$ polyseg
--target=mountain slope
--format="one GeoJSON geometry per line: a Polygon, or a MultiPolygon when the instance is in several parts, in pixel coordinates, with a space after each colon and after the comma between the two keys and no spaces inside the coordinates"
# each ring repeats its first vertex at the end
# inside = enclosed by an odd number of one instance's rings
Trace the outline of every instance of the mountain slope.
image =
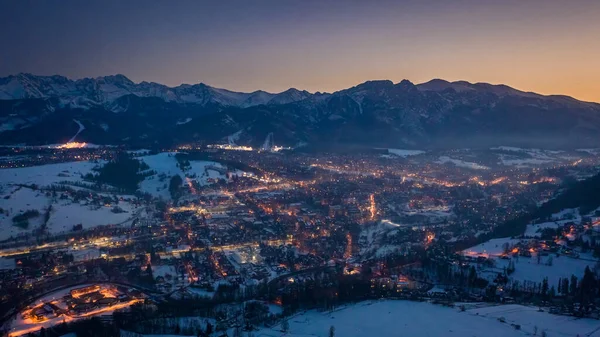
{"type": "Polygon", "coordinates": [[[70,80],[61,76],[38,76],[22,73],[17,75],[0,78],[0,100],[28,99],[41,98],[60,98],[63,106],[73,106],[73,100],[87,103],[75,107],[88,108],[97,105],[107,105],[124,96],[133,94],[139,97],[156,97],[168,102],[175,102],[185,104],[201,104],[216,103],[228,106],[237,106],[244,107],[262,104],[266,104],[272,99],[280,97],[286,97],[287,103],[306,98],[308,95],[290,95],[289,90],[278,94],[274,94],[261,91],[250,93],[233,92],[225,89],[213,88],[202,83],[191,85],[185,84],[175,87],[170,87],[157,83],[143,82],[136,84],[123,75],[118,75],[70,80]]]}
{"type": "Polygon", "coordinates": [[[332,143],[385,146],[487,146],[500,145],[558,147],[600,146],[600,104],[578,101],[566,96],[546,96],[521,91],[502,85],[435,80],[417,85],[405,80],[395,84],[390,81],[370,81],[331,94],[311,93],[294,89],[275,94],[260,91],[241,93],[211,87],[204,84],[184,85],[172,88],[160,84],[144,82],[137,84],[120,75],[73,81],[60,76],[48,77],[21,74],[0,79],[0,144],[24,143],[31,144],[59,143],[70,139],[79,127],[73,120],[80,121],[86,127],[76,140],[102,144],[128,144],[137,146],[174,144],[192,142],[227,142],[228,136],[235,134],[238,144],[260,145],[271,131],[277,145],[294,145],[300,142],[315,144],[332,143]]]}

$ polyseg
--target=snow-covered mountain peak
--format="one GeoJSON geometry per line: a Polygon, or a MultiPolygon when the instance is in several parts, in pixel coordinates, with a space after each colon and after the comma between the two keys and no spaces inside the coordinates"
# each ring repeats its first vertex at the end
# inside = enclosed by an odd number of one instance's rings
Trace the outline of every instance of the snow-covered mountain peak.
{"type": "Polygon", "coordinates": [[[279,94],[273,94],[260,90],[250,93],[235,92],[226,89],[214,88],[204,83],[190,84],[183,84],[172,88],[155,82],[142,82],[137,84],[122,74],[72,80],[62,76],[39,76],[27,73],[21,73],[0,79],[0,99],[4,100],[57,97],[63,102],[87,102],[83,105],[78,103],[76,107],[83,108],[100,105],[111,107],[116,100],[127,95],[135,95],[141,97],[156,97],[168,102],[205,105],[211,103],[226,106],[233,106],[246,107],[269,103],[273,98],[277,98],[280,102],[287,103],[303,99],[310,96],[309,92],[302,91],[286,92],[279,94]]]}
{"type": "Polygon", "coordinates": [[[120,74],[115,74],[117,75],[111,75],[99,77],[95,78],[96,81],[102,83],[108,83],[132,86],[136,84],[124,75],[120,74]]]}

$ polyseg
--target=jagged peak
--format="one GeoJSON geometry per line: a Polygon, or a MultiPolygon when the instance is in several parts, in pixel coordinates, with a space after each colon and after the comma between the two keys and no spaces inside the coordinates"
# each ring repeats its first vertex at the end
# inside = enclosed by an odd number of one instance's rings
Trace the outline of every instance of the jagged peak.
{"type": "MultiPolygon", "coordinates": [[[[86,97],[91,100],[104,104],[128,93],[138,94],[144,97],[156,96],[166,100],[197,103],[206,102],[208,95],[220,95],[220,98],[208,98],[218,100],[227,105],[241,105],[246,104],[246,99],[252,95],[269,96],[267,95],[282,96],[271,103],[298,101],[312,96],[316,98],[331,95],[327,93],[318,93],[312,94],[305,90],[301,90],[293,87],[279,93],[270,93],[259,89],[250,93],[238,92],[212,87],[202,82],[195,84],[183,84],[173,87],[154,82],[143,82],[136,84],[123,74],[118,74],[93,78],[85,78],[74,80],[59,75],[43,76],[24,72],[0,78],[0,87],[15,81],[20,82],[20,85],[11,84],[12,87],[6,87],[0,97],[5,100],[14,99],[44,97],[65,97],[71,99],[78,96],[86,97]],[[120,87],[120,91],[112,89],[101,88],[97,84],[110,83],[120,87]],[[110,90],[104,96],[97,94],[103,90],[110,90]],[[204,96],[198,99],[194,94],[204,96]]],[[[570,102],[581,102],[576,99],[556,96],[545,96],[529,92],[522,91],[503,84],[473,83],[466,81],[457,81],[451,82],[437,78],[424,83],[416,85],[408,80],[403,80],[396,84],[389,80],[374,80],[366,81],[351,88],[337,91],[341,94],[353,94],[362,91],[385,91],[395,88],[405,90],[424,90],[441,92],[450,88],[458,92],[473,92],[490,93],[500,96],[518,96],[532,98],[547,98],[561,103],[570,102]]],[[[261,100],[250,103],[255,104],[261,100]]],[[[593,103],[596,108],[598,103],[593,103]]]]}
{"type": "Polygon", "coordinates": [[[278,94],[310,94],[308,91],[304,90],[300,90],[292,87],[278,94]]]}
{"type": "Polygon", "coordinates": [[[469,82],[464,80],[461,80],[457,81],[451,82],[451,84],[455,84],[469,86],[473,84],[469,82]]]}
{"type": "Polygon", "coordinates": [[[458,92],[468,90],[473,90],[472,84],[465,81],[461,81],[451,82],[441,79],[432,79],[430,81],[416,85],[419,90],[432,91],[442,91],[446,90],[451,89],[458,92]]]}
{"type": "MultiPolygon", "coordinates": [[[[394,85],[392,81],[390,80],[370,80],[365,82],[364,82],[353,87],[347,90],[353,90],[376,89],[381,89],[392,88],[394,85]]],[[[347,91],[343,90],[341,91],[347,91]]]]}
{"type": "Polygon", "coordinates": [[[443,79],[436,78],[427,82],[419,84],[419,86],[443,86],[447,87],[451,85],[451,82],[447,81],[443,79]]]}
{"type": "Polygon", "coordinates": [[[20,72],[15,75],[11,75],[8,77],[26,78],[30,78],[47,77],[45,76],[33,75],[33,74],[25,72],[20,72]]]}
{"type": "Polygon", "coordinates": [[[412,82],[406,79],[403,79],[402,81],[397,84],[396,83],[396,87],[406,89],[415,89],[416,87],[412,82]]]}
{"type": "Polygon", "coordinates": [[[100,83],[106,83],[119,84],[131,86],[136,84],[124,75],[120,74],[115,74],[117,75],[111,75],[94,78],[96,79],[94,80],[100,83]]]}
{"type": "Polygon", "coordinates": [[[251,95],[264,94],[272,94],[268,92],[263,90],[257,90],[255,91],[254,91],[250,93],[251,95]]]}

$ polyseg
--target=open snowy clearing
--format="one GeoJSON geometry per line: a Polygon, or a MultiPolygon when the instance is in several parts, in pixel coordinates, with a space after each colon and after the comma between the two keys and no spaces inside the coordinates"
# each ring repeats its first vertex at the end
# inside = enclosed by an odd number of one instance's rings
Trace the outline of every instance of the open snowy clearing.
{"type": "Polygon", "coordinates": [[[6,239],[30,233],[42,225],[49,207],[52,206],[47,223],[47,231],[52,234],[67,232],[73,230],[73,226],[81,224],[83,230],[103,225],[122,224],[132,219],[142,208],[123,201],[117,205],[123,211],[119,213],[113,212],[113,206],[109,207],[87,204],[87,202],[74,202],[70,199],[63,200],[50,196],[45,192],[24,187],[11,186],[4,187],[0,194],[0,208],[4,209],[0,217],[0,240],[6,239]],[[37,210],[40,214],[28,220],[29,226],[25,229],[14,225],[12,218],[29,210],[37,210]]]}
{"type": "MultiPolygon", "coordinates": [[[[257,337],[277,337],[281,336],[300,337],[328,337],[330,327],[334,327],[336,336],[353,337],[376,336],[399,336],[422,337],[444,336],[471,337],[509,337],[532,336],[536,329],[539,336],[544,330],[549,337],[566,337],[583,336],[596,337],[600,336],[600,321],[592,319],[578,319],[566,316],[557,316],[544,312],[540,312],[537,308],[518,305],[505,305],[489,306],[483,303],[467,304],[464,313],[456,308],[450,308],[423,302],[384,300],[380,301],[370,301],[341,307],[332,312],[321,312],[313,310],[297,314],[288,319],[289,331],[285,333],[281,331],[281,324],[276,325],[271,328],[263,328],[251,333],[257,337]]],[[[123,331],[120,336],[143,337],[170,337],[175,335],[139,334],[123,331]]],[[[227,335],[234,334],[231,328],[227,335]]]]}
{"type": "Polygon", "coordinates": [[[9,184],[36,184],[40,186],[47,186],[64,181],[82,181],[81,176],[92,171],[92,168],[103,164],[103,162],[97,163],[86,161],[71,162],[19,168],[0,169],[0,184],[4,185],[9,184]]]}
{"type": "Polygon", "coordinates": [[[191,176],[195,174],[197,178],[193,178],[201,185],[205,185],[209,184],[209,179],[225,179],[226,176],[214,169],[226,170],[221,164],[209,161],[190,161],[191,168],[184,172],[178,166],[177,160],[174,153],[165,152],[154,155],[138,157],[142,160],[153,170],[158,174],[146,178],[140,185],[140,190],[152,194],[153,196],[160,197],[167,200],[171,198],[168,187],[170,178],[176,174],[183,178],[187,175],[191,176]],[[159,178],[163,175],[164,179],[159,178]]]}
{"type": "Polygon", "coordinates": [[[417,150],[394,149],[387,149],[388,151],[388,153],[395,155],[399,157],[406,157],[410,156],[419,155],[425,153],[425,151],[417,150]]]}
{"type": "Polygon", "coordinates": [[[281,327],[277,325],[272,329],[262,329],[255,333],[256,337],[267,336],[327,336],[330,327],[334,326],[336,336],[352,337],[373,336],[406,336],[417,337],[440,336],[504,337],[519,336],[531,336],[537,325],[539,335],[543,330],[550,336],[600,336],[600,321],[591,319],[579,319],[563,316],[557,316],[544,312],[538,312],[536,308],[517,305],[506,305],[494,306],[476,305],[462,313],[459,309],[418,302],[385,300],[365,302],[347,306],[330,313],[310,311],[289,318],[289,333],[285,334],[279,331],[281,327]],[[510,324],[520,325],[522,329],[518,330],[510,324]],[[501,322],[502,317],[506,323],[501,322]]]}
{"type": "Polygon", "coordinates": [[[536,253],[531,257],[513,257],[509,260],[499,258],[503,251],[503,244],[508,243],[510,247],[522,240],[517,239],[502,238],[498,239],[493,239],[481,244],[463,251],[465,255],[472,256],[482,256],[493,259],[495,263],[495,267],[491,268],[486,268],[482,271],[482,275],[492,281],[498,273],[503,273],[505,267],[508,267],[509,261],[513,261],[516,270],[508,277],[514,281],[524,282],[527,281],[541,283],[544,278],[548,278],[549,285],[556,287],[560,278],[568,278],[574,275],[578,277],[582,276],[586,267],[594,268],[598,260],[589,254],[581,254],[581,258],[574,258],[562,255],[558,256],[552,254],[540,257],[540,263],[538,263],[536,253]]]}
{"type": "Polygon", "coordinates": [[[595,156],[599,154],[592,151],[580,150],[576,150],[581,153],[578,153],[530,148],[521,148],[504,146],[489,148],[493,151],[501,151],[502,153],[498,154],[500,164],[507,166],[512,166],[516,168],[524,168],[561,163],[567,163],[574,164],[578,159],[582,159],[582,152],[586,152],[590,155],[595,156]]]}
{"type": "MultiPolygon", "coordinates": [[[[70,194],[65,198],[60,197],[65,193],[59,192],[53,195],[48,191],[43,191],[38,188],[46,188],[54,184],[67,186],[75,190],[85,190],[84,187],[70,185],[74,183],[83,183],[82,175],[92,172],[93,168],[104,163],[97,163],[82,161],[20,168],[0,169],[0,221],[0,241],[13,237],[28,234],[43,225],[47,213],[50,206],[52,207],[46,224],[48,233],[55,234],[66,232],[73,230],[73,226],[81,224],[83,230],[103,225],[122,224],[132,219],[142,208],[126,201],[121,201],[117,204],[107,205],[95,205],[86,200],[75,202],[70,194]],[[21,228],[14,225],[12,218],[29,210],[37,210],[40,214],[29,219],[27,228],[21,228]],[[119,206],[120,212],[113,211],[113,206],[119,206]],[[30,186],[34,185],[38,186],[31,188],[18,185],[30,186]]],[[[95,193],[100,196],[114,196],[108,193],[95,193]]],[[[133,199],[134,197],[126,195],[118,195],[128,199],[133,199]]]]}
{"type": "MultiPolygon", "coordinates": [[[[81,161],[20,168],[0,169],[0,230],[0,240],[5,240],[12,237],[28,234],[43,225],[47,211],[51,205],[52,207],[47,224],[47,231],[52,234],[56,234],[71,231],[75,225],[81,224],[83,230],[103,225],[125,224],[134,219],[142,208],[125,201],[119,202],[118,206],[123,212],[113,212],[114,204],[105,206],[93,205],[85,201],[79,202],[74,202],[69,198],[61,200],[56,195],[52,196],[46,191],[36,190],[18,185],[35,185],[39,188],[44,188],[56,184],[66,185],[76,190],[87,189],[73,184],[83,182],[82,176],[93,171],[92,169],[105,163],[103,162],[96,163],[87,161],[81,161]],[[37,210],[40,214],[28,220],[29,226],[22,228],[14,226],[12,218],[29,210],[37,210]]],[[[226,169],[219,163],[207,161],[191,161],[189,170],[183,172],[177,165],[177,161],[173,153],[158,153],[160,154],[140,157],[157,174],[146,178],[140,185],[140,189],[155,196],[170,199],[168,187],[170,177],[178,173],[189,185],[193,179],[201,185],[207,185],[217,179],[224,179],[226,169]],[[196,178],[185,178],[186,174],[196,178]],[[163,179],[159,177],[162,173],[163,179]]],[[[117,195],[129,199],[134,199],[134,196],[117,195]]],[[[113,196],[108,193],[95,193],[104,196],[113,196]]]]}
{"type": "Polygon", "coordinates": [[[442,156],[435,162],[441,164],[445,164],[449,163],[454,165],[458,167],[477,170],[487,170],[490,168],[489,167],[475,163],[471,162],[468,162],[456,159],[451,158],[447,156],[442,156]]]}

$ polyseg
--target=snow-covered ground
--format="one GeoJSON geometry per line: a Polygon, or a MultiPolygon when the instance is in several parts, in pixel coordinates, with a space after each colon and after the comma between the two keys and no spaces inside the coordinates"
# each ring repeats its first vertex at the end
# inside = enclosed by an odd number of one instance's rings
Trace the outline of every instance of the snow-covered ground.
{"type": "MultiPolygon", "coordinates": [[[[353,337],[374,336],[399,336],[422,337],[454,336],[461,337],[512,337],[533,336],[536,330],[538,336],[545,332],[549,337],[570,337],[581,336],[596,337],[600,336],[600,321],[592,319],[578,319],[566,316],[557,316],[544,312],[540,312],[537,308],[518,305],[489,305],[481,303],[467,304],[464,313],[456,308],[450,308],[423,302],[383,300],[363,302],[342,307],[330,312],[321,312],[313,310],[300,313],[288,318],[289,332],[281,332],[281,323],[270,328],[262,328],[252,333],[255,337],[277,337],[281,336],[298,337],[327,337],[332,326],[335,330],[335,336],[353,337]]],[[[123,331],[120,336],[135,337],[174,337],[173,335],[137,334],[123,331]]],[[[233,329],[229,329],[228,335],[233,335],[233,329]]]]}
{"type": "Polygon", "coordinates": [[[78,124],[79,128],[77,132],[68,142],[69,143],[74,142],[77,136],[84,130],[85,130],[85,127],[80,121],[73,119],[74,122],[78,124]]]}
{"type": "Polygon", "coordinates": [[[532,224],[528,225],[525,234],[525,236],[530,237],[540,237],[543,229],[550,228],[554,229],[558,228],[558,227],[570,222],[573,222],[573,220],[555,220],[557,221],[543,222],[545,223],[532,224]]]}
{"type": "Polygon", "coordinates": [[[73,203],[57,203],[53,204],[53,208],[47,225],[49,233],[58,233],[72,230],[74,225],[81,224],[83,229],[87,229],[103,225],[117,225],[131,220],[135,213],[135,209],[128,203],[120,202],[119,207],[125,211],[122,213],[116,213],[112,212],[112,207],[95,207],[73,203]]]}
{"type": "Polygon", "coordinates": [[[218,163],[209,161],[190,161],[191,168],[183,172],[177,165],[177,161],[174,153],[165,152],[160,154],[138,157],[142,160],[153,170],[157,172],[155,176],[147,177],[140,185],[140,190],[164,199],[170,199],[169,186],[169,181],[171,177],[177,174],[183,178],[187,175],[191,176],[195,174],[196,176],[195,180],[201,185],[205,185],[209,184],[209,179],[223,179],[227,177],[215,170],[210,169],[211,166],[216,168],[225,169],[222,165],[218,163]],[[165,178],[163,179],[159,178],[162,174],[165,178]]]}
{"type": "Polygon", "coordinates": [[[177,121],[176,125],[183,125],[188,123],[193,120],[191,119],[193,118],[189,118],[189,117],[184,120],[177,121]]]}
{"type": "MultiPolygon", "coordinates": [[[[88,204],[88,201],[73,202],[72,198],[60,199],[61,192],[53,196],[49,192],[38,190],[56,184],[66,185],[75,190],[83,190],[87,188],[73,185],[84,183],[82,177],[104,162],[97,163],[81,161],[20,168],[0,169],[0,240],[31,233],[43,224],[45,214],[51,205],[52,207],[47,225],[48,232],[55,234],[72,230],[75,225],[81,224],[83,229],[104,225],[123,224],[134,219],[141,208],[125,201],[105,206],[88,204]],[[15,226],[12,219],[28,210],[37,210],[40,215],[29,220],[29,226],[25,229],[15,226]],[[37,185],[36,189],[17,186],[19,185],[37,185]],[[123,212],[113,212],[114,205],[120,207],[123,212]]],[[[189,186],[193,179],[201,185],[206,185],[217,179],[225,178],[225,168],[219,163],[207,161],[191,161],[189,169],[184,172],[178,167],[174,153],[159,153],[161,154],[138,157],[158,173],[146,178],[140,185],[140,190],[165,199],[171,198],[168,188],[170,178],[178,173],[189,186]],[[186,178],[187,174],[196,178],[186,178]]],[[[134,196],[118,195],[120,197],[133,200],[134,196]]],[[[114,195],[107,193],[95,193],[99,195],[114,197],[114,195]]]]}
{"type": "Polygon", "coordinates": [[[451,158],[447,156],[442,156],[435,162],[438,163],[443,164],[450,163],[456,165],[454,166],[465,168],[477,170],[487,170],[490,168],[489,167],[475,163],[460,160],[451,158]]]}
{"type": "Polygon", "coordinates": [[[501,146],[499,147],[491,148],[491,150],[502,151],[503,153],[499,154],[500,164],[507,166],[511,166],[521,168],[531,167],[554,163],[568,161],[572,161],[580,158],[580,156],[571,154],[565,152],[532,148],[521,148],[505,146],[501,146]]]}
{"type": "Polygon", "coordinates": [[[523,159],[513,158],[505,156],[500,156],[501,163],[504,165],[509,166],[514,166],[518,168],[524,168],[526,167],[546,164],[553,162],[552,160],[548,160],[535,158],[531,158],[523,159]]]}
{"type": "Polygon", "coordinates": [[[395,149],[387,149],[389,153],[395,155],[399,157],[405,157],[422,154],[426,152],[419,150],[415,150],[395,149]]]}
{"type": "Polygon", "coordinates": [[[538,312],[536,308],[517,305],[502,305],[498,306],[472,305],[464,313],[457,309],[419,302],[385,300],[358,303],[330,312],[310,311],[293,316],[288,320],[289,332],[285,334],[280,331],[281,326],[277,325],[270,329],[264,328],[253,334],[258,337],[265,336],[284,336],[300,337],[327,336],[332,325],[335,329],[335,335],[347,337],[378,336],[408,336],[415,337],[446,336],[493,337],[532,336],[536,326],[539,334],[545,330],[548,336],[600,336],[600,321],[591,319],[575,319],[571,317],[557,316],[544,312],[538,312]],[[520,330],[515,329],[514,325],[520,325],[520,330]]]}
{"type": "Polygon", "coordinates": [[[71,231],[75,225],[81,224],[83,229],[87,229],[102,225],[121,224],[133,218],[138,210],[135,206],[127,202],[119,202],[118,206],[124,212],[118,213],[113,212],[113,207],[97,206],[89,205],[85,202],[74,203],[71,199],[60,199],[49,195],[45,192],[24,187],[20,188],[12,185],[0,190],[0,207],[4,210],[0,217],[0,240],[29,233],[43,225],[45,215],[51,204],[52,208],[47,223],[47,232],[54,234],[71,231]],[[20,228],[13,224],[12,218],[28,210],[37,210],[39,215],[29,220],[29,225],[27,229],[20,228]]]}
{"type": "Polygon", "coordinates": [[[411,226],[395,223],[389,220],[383,220],[375,224],[363,226],[359,238],[360,254],[362,258],[368,258],[376,256],[380,257],[395,253],[404,252],[410,244],[397,245],[383,244],[385,237],[390,237],[398,234],[398,229],[401,227],[409,227],[411,226]]]}
{"type": "Polygon", "coordinates": [[[77,162],[71,162],[20,168],[16,168],[0,169],[0,184],[4,185],[9,184],[36,184],[40,186],[46,186],[63,181],[82,181],[81,176],[92,171],[92,168],[100,164],[87,161],[81,161],[77,162]]]}
{"type": "Polygon", "coordinates": [[[510,245],[514,245],[520,241],[519,239],[501,238],[496,239],[492,239],[476,246],[469,248],[464,251],[465,255],[479,255],[487,257],[500,256],[503,251],[503,246],[506,242],[510,245]]]}
{"type": "Polygon", "coordinates": [[[587,149],[577,149],[577,151],[584,152],[594,155],[600,155],[600,148],[589,148],[587,149]]]}
{"type": "MultiPolygon", "coordinates": [[[[550,287],[557,287],[560,278],[567,278],[573,275],[582,278],[586,265],[593,269],[597,262],[590,256],[583,256],[578,259],[572,258],[565,256],[556,257],[551,255],[542,257],[538,265],[536,255],[530,258],[522,257],[514,260],[515,270],[508,278],[521,283],[528,281],[541,283],[546,276],[550,287]],[[548,265],[550,256],[552,259],[552,265],[548,265]]],[[[508,260],[496,260],[496,272],[502,272],[503,268],[508,266],[508,260]]]]}
{"type": "MultiPolygon", "coordinates": [[[[83,182],[82,176],[91,172],[93,168],[99,165],[98,163],[82,161],[20,168],[0,169],[0,208],[4,211],[0,212],[0,240],[30,233],[42,225],[46,214],[50,206],[52,206],[47,225],[47,229],[49,233],[55,234],[72,230],[75,225],[81,224],[83,229],[92,228],[96,226],[114,224],[120,224],[132,219],[135,215],[141,209],[126,201],[122,201],[108,206],[88,204],[87,199],[75,203],[70,196],[61,199],[62,192],[58,192],[54,196],[48,191],[39,190],[54,184],[66,185],[71,188],[77,190],[86,188],[70,184],[83,182]],[[29,210],[37,210],[39,215],[30,219],[28,228],[24,229],[13,225],[12,218],[29,210]],[[118,206],[123,212],[113,212],[113,206],[118,206]],[[17,185],[37,185],[35,189],[17,185]]],[[[113,196],[107,193],[97,193],[103,196],[113,196]]],[[[135,199],[131,196],[119,195],[129,199],[135,199]]]]}
{"type": "Polygon", "coordinates": [[[557,287],[560,278],[568,278],[574,275],[578,277],[582,276],[586,267],[594,268],[598,260],[590,254],[581,254],[580,258],[574,258],[563,255],[557,256],[551,252],[548,256],[540,256],[540,262],[538,264],[537,253],[533,253],[533,257],[513,257],[509,260],[499,258],[503,251],[503,244],[508,243],[510,247],[522,240],[517,239],[502,238],[498,239],[493,239],[464,251],[464,254],[468,256],[483,256],[494,260],[496,265],[492,268],[487,267],[481,271],[482,276],[490,280],[494,279],[498,273],[503,273],[505,267],[508,267],[509,261],[513,261],[515,267],[515,271],[509,275],[509,279],[522,283],[526,281],[540,283],[547,277],[549,285],[557,287]]]}

